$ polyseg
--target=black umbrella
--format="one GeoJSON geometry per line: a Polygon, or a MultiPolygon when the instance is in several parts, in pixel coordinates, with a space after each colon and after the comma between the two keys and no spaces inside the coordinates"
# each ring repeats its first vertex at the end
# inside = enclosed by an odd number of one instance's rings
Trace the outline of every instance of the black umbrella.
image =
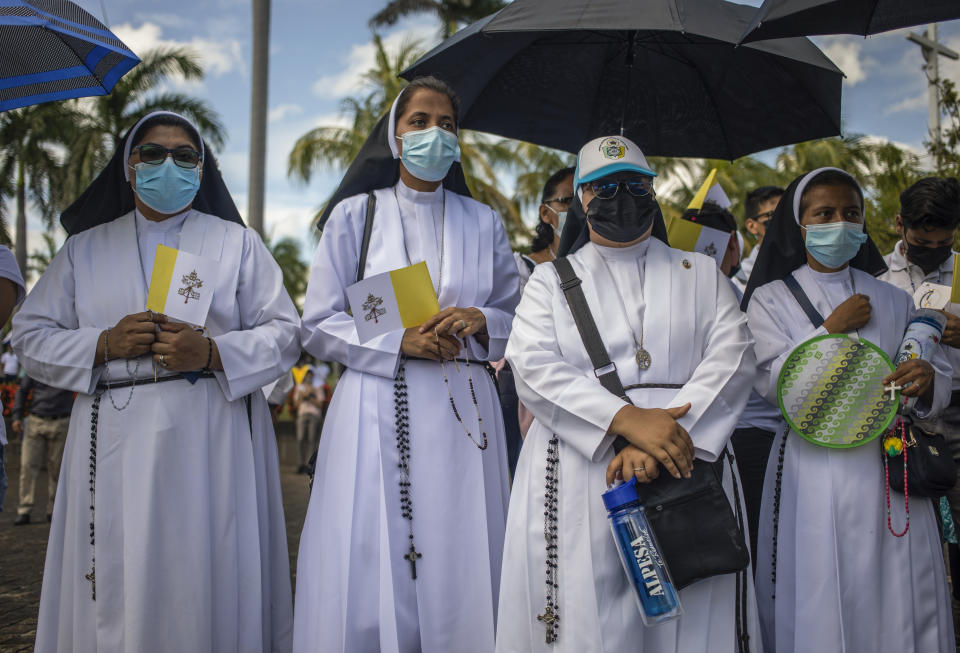
{"type": "Polygon", "coordinates": [[[807,38],[735,46],[756,10],[720,0],[597,0],[575,3],[564,0],[515,0],[501,11],[466,28],[432,50],[401,75],[407,79],[432,73],[450,83],[462,98],[461,126],[573,152],[591,138],[621,132],[636,142],[647,155],[710,157],[729,160],[767,148],[839,134],[842,73],[807,38]]]}
{"type": "Polygon", "coordinates": [[[120,78],[141,60],[101,23],[77,5],[66,0],[1,0],[0,5],[0,111],[53,101],[109,93],[120,78]]]}
{"type": "Polygon", "coordinates": [[[899,28],[960,18],[960,0],[765,0],[752,21],[742,40],[746,42],[796,36],[839,34],[869,35],[899,28]]]}

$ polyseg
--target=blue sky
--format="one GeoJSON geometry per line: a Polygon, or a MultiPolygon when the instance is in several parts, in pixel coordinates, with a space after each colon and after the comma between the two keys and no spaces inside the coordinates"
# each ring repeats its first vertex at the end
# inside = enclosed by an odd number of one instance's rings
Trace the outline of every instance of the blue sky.
{"type": "MultiPolygon", "coordinates": [[[[322,171],[307,186],[287,179],[286,158],[296,139],[313,126],[335,124],[339,121],[339,101],[360,90],[359,75],[373,64],[373,52],[367,20],[384,4],[382,0],[272,0],[266,219],[267,236],[293,236],[303,240],[302,255],[308,260],[313,249],[307,236],[311,217],[338,182],[341,171],[322,171]]],[[[126,0],[78,0],[79,4],[103,21],[105,9],[108,25],[137,53],[159,45],[189,45],[198,51],[208,74],[202,84],[173,81],[172,87],[205,99],[220,115],[229,132],[225,149],[218,153],[224,176],[242,214],[246,215],[250,99],[251,9],[249,0],[167,0],[161,4],[126,0]]],[[[920,68],[922,61],[919,48],[905,40],[906,29],[868,38],[845,36],[816,38],[818,44],[847,75],[842,96],[845,131],[866,134],[921,148],[927,133],[926,83],[920,68]]],[[[427,15],[405,21],[384,33],[387,48],[395,48],[406,38],[418,39],[426,49],[439,38],[439,25],[427,15]]],[[[940,40],[960,52],[960,21],[940,24],[940,40]]],[[[960,82],[960,63],[941,59],[941,74],[960,82]]],[[[763,102],[763,89],[758,89],[757,102],[763,102]]],[[[31,223],[31,231],[42,227],[31,223]]],[[[40,238],[31,237],[34,246],[40,238]]]]}

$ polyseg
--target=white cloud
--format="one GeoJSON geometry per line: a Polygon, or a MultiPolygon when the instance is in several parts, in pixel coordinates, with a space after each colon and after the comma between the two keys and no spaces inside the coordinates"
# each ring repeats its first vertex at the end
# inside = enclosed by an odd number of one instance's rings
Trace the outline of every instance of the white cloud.
{"type": "Polygon", "coordinates": [[[926,108],[928,104],[928,96],[926,92],[906,97],[883,110],[883,115],[889,115],[897,113],[913,111],[922,108],[926,108]]]}
{"type": "MultiPolygon", "coordinates": [[[[375,66],[376,48],[372,40],[367,42],[353,45],[340,63],[341,72],[333,75],[323,75],[313,85],[313,93],[319,97],[338,98],[353,95],[364,88],[363,74],[375,66]]],[[[383,38],[383,44],[387,53],[394,54],[405,44],[417,41],[424,52],[435,42],[438,33],[434,23],[412,25],[396,31],[383,38]]]]}
{"type": "Polygon", "coordinates": [[[820,47],[824,52],[846,75],[846,84],[855,85],[867,79],[869,68],[876,62],[871,58],[862,55],[864,40],[860,38],[855,39],[850,37],[826,37],[820,41],[820,47]]]}
{"type": "Polygon", "coordinates": [[[210,39],[197,36],[188,41],[162,38],[163,27],[154,22],[145,22],[138,26],[126,23],[114,27],[112,31],[130,48],[136,53],[142,56],[146,51],[159,47],[188,47],[196,53],[205,72],[214,76],[218,76],[237,71],[243,71],[245,66],[240,43],[237,39],[222,38],[210,39]]]}
{"type": "Polygon", "coordinates": [[[281,104],[269,110],[268,117],[268,122],[273,123],[281,121],[288,117],[302,114],[303,110],[301,106],[297,104],[281,104]]]}

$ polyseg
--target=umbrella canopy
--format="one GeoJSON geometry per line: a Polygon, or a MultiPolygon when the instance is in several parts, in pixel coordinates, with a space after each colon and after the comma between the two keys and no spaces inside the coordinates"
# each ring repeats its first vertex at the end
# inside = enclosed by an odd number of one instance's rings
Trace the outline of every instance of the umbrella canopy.
{"type": "Polygon", "coordinates": [[[91,15],[68,0],[0,0],[0,112],[46,102],[109,93],[120,78],[141,60],[91,15]]]}
{"type": "Polygon", "coordinates": [[[650,155],[705,157],[729,160],[772,147],[840,134],[841,71],[806,38],[736,46],[756,10],[720,0],[594,0],[576,4],[565,0],[516,0],[497,13],[470,26],[433,49],[401,75],[405,78],[433,74],[449,83],[461,95],[461,126],[572,152],[594,137],[622,132],[650,155]]]}
{"type": "Polygon", "coordinates": [[[765,0],[753,19],[742,40],[746,42],[805,35],[850,34],[863,36],[905,27],[960,18],[960,0],[765,0]]]}

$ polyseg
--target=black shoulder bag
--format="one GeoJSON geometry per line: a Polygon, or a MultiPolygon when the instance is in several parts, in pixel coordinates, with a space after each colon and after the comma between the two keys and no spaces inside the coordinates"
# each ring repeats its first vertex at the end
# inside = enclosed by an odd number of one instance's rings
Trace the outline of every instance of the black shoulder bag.
{"type": "MultiPolygon", "coordinates": [[[[358,266],[356,276],[356,282],[363,280],[368,250],[371,237],[375,213],[376,199],[374,192],[370,191],[368,195],[364,227],[358,259],[358,266]]],[[[318,449],[313,452],[306,466],[306,473],[308,477],[309,489],[312,490],[316,469],[316,465],[318,453],[318,449]]]]}
{"type": "MultiPolygon", "coordinates": [[[[665,472],[651,483],[637,483],[638,498],[645,507],[675,584],[681,588],[711,576],[741,572],[748,568],[750,558],[743,532],[743,525],[737,481],[733,472],[732,455],[726,450],[714,464],[698,460],[689,479],[677,479],[665,472]],[[733,479],[735,516],[722,486],[724,458],[729,465],[733,479]]],[[[603,387],[617,396],[630,403],[618,374],[616,365],[611,362],[581,288],[581,282],[567,259],[559,258],[553,261],[559,274],[565,297],[597,377],[603,387]]],[[[738,574],[738,599],[745,598],[747,581],[738,574]]],[[[629,443],[618,435],[613,446],[618,453],[629,443]]],[[[742,600],[737,612],[738,626],[742,616],[744,624],[746,600],[742,600]]],[[[682,386],[645,384],[644,387],[678,388],[682,386]]]]}
{"type": "MultiPolygon", "coordinates": [[[[902,416],[907,435],[906,442],[907,449],[907,479],[910,495],[937,498],[945,495],[956,483],[957,467],[943,435],[926,431],[913,422],[912,417],[902,416]]],[[[815,327],[821,326],[824,321],[794,277],[790,274],[783,280],[815,327]]],[[[889,483],[891,488],[900,493],[904,494],[903,455],[887,457],[889,469],[889,483]]],[[[882,449],[883,438],[880,438],[882,456],[886,456],[882,449]]]]}

